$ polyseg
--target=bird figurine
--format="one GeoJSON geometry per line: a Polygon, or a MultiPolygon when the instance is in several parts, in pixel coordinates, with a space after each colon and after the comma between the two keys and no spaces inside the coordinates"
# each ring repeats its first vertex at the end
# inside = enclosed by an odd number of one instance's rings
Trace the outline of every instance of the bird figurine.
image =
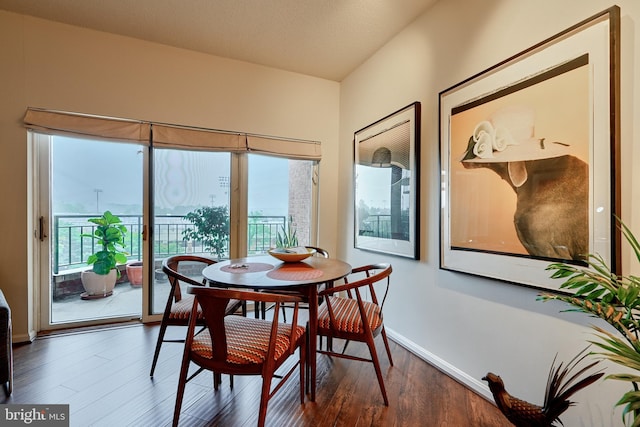
{"type": "Polygon", "coordinates": [[[554,358],[548,377],[543,407],[522,400],[510,395],[506,390],[503,382],[500,376],[490,372],[482,379],[487,381],[498,408],[515,427],[553,427],[563,424],[559,416],[576,403],[568,400],[573,394],[598,380],[604,373],[600,370],[580,379],[578,378],[600,362],[599,360],[591,363],[584,367],[574,374],[570,374],[589,353],[585,353],[588,346],[572,359],[566,367],[561,363],[556,367],[554,358]]]}

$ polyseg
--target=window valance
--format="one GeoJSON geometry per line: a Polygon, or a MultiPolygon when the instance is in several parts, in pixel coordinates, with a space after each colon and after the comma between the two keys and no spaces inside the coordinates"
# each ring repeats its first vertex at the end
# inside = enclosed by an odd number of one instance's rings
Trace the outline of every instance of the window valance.
{"type": "Polygon", "coordinates": [[[24,123],[27,128],[47,134],[62,134],[77,135],[136,142],[149,142],[150,136],[150,124],[145,122],[101,116],[28,108],[24,118],[24,123]]]}
{"type": "Polygon", "coordinates": [[[136,142],[159,147],[232,152],[250,152],[303,160],[312,160],[319,161],[321,157],[321,142],[291,139],[203,128],[198,128],[171,124],[140,121],[93,115],[32,108],[28,108],[24,118],[24,123],[27,128],[47,134],[64,134],[136,142]]]}
{"type": "Polygon", "coordinates": [[[169,125],[157,124],[152,124],[153,143],[155,147],[168,148],[198,149],[203,150],[216,151],[237,152],[246,151],[246,136],[238,133],[224,132],[198,128],[193,128],[169,125]]]}
{"type": "Polygon", "coordinates": [[[268,137],[252,135],[247,135],[247,149],[251,152],[286,157],[291,159],[304,160],[314,160],[319,161],[321,158],[321,144],[318,142],[308,141],[292,140],[268,137]]]}

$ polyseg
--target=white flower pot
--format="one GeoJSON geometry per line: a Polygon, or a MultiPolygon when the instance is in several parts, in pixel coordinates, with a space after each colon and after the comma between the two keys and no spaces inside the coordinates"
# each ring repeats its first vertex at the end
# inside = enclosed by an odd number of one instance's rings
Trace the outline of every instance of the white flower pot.
{"type": "Polygon", "coordinates": [[[117,273],[115,269],[113,269],[106,275],[99,275],[92,271],[83,271],[81,274],[81,280],[86,292],[81,297],[85,299],[92,298],[103,298],[112,295],[117,278],[117,273]]]}

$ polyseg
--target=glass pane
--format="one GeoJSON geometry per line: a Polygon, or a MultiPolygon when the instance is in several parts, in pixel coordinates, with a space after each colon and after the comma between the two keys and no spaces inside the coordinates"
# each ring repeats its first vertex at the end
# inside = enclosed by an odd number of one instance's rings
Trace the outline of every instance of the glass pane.
{"type": "Polygon", "coordinates": [[[162,313],[166,304],[170,288],[169,281],[162,271],[162,261],[169,256],[179,254],[193,254],[223,259],[228,257],[229,249],[229,214],[230,154],[226,153],[164,149],[154,149],[154,207],[155,211],[153,248],[155,273],[152,289],[152,314],[162,313]]]}
{"type": "Polygon", "coordinates": [[[120,218],[126,230],[123,242],[128,261],[141,260],[141,243],[143,164],[142,146],[137,145],[76,138],[53,136],[51,140],[51,269],[52,273],[50,319],[51,324],[121,317],[140,317],[142,304],[142,291],[138,285],[130,282],[126,268],[123,264],[118,265],[119,274],[115,286],[107,284],[97,291],[92,291],[84,277],[85,271],[94,269],[87,265],[88,257],[102,249],[97,240],[90,237],[98,228],[88,219],[100,217],[107,211],[120,218]]]}
{"type": "Polygon", "coordinates": [[[268,249],[275,246],[277,234],[290,222],[295,229],[299,245],[309,245],[311,236],[311,215],[313,188],[312,184],[313,162],[250,154],[248,158],[248,255],[266,253],[268,249]]]}

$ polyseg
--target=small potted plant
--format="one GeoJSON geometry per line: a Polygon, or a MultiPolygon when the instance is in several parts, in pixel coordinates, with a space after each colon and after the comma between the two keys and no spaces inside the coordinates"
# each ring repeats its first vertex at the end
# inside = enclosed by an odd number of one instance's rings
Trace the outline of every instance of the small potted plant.
{"type": "Polygon", "coordinates": [[[183,240],[192,240],[202,242],[204,246],[204,250],[216,255],[218,259],[222,258],[226,251],[229,237],[229,216],[226,206],[204,206],[186,214],[184,218],[192,223],[193,227],[188,227],[182,232],[183,240]]]}
{"type": "Polygon", "coordinates": [[[276,236],[276,248],[290,248],[298,246],[298,242],[297,231],[293,222],[292,216],[290,216],[286,224],[281,226],[282,233],[278,232],[276,236]]]}
{"type": "Polygon", "coordinates": [[[142,286],[143,280],[143,263],[140,261],[136,261],[127,263],[126,268],[126,272],[129,283],[132,287],[138,287],[142,286]]]}
{"type": "Polygon", "coordinates": [[[281,231],[277,232],[276,239],[276,247],[268,251],[269,254],[282,261],[287,262],[297,262],[301,261],[315,253],[315,249],[309,249],[304,246],[299,246],[296,228],[291,215],[286,224],[281,225],[281,231]]]}
{"type": "Polygon", "coordinates": [[[109,211],[105,211],[101,217],[91,218],[87,221],[97,225],[93,234],[82,234],[81,237],[88,237],[95,240],[99,250],[89,256],[86,263],[93,266],[91,270],[82,272],[81,279],[86,292],[82,295],[82,299],[100,298],[110,296],[117,280],[120,276],[120,272],[116,267],[118,263],[123,264],[127,263],[127,254],[124,250],[125,244],[126,228],[122,223],[121,219],[109,211]]]}

